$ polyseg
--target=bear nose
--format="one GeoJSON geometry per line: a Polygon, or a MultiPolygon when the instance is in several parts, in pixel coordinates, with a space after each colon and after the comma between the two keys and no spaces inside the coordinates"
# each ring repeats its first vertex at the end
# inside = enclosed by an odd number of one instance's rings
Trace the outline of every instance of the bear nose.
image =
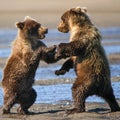
{"type": "Polygon", "coordinates": [[[41,26],[40,30],[42,34],[47,34],[48,32],[48,28],[42,27],[41,26]]]}
{"type": "Polygon", "coordinates": [[[48,29],[46,28],[44,33],[47,34],[48,33],[48,29]]]}

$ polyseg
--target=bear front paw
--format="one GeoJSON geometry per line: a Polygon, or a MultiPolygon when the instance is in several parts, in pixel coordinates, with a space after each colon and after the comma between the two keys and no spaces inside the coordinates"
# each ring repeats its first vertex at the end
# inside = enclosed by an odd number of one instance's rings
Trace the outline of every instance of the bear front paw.
{"type": "Polygon", "coordinates": [[[51,52],[51,53],[55,52],[56,48],[56,45],[53,46],[46,49],[46,53],[51,52]]]}
{"type": "Polygon", "coordinates": [[[61,43],[60,46],[59,44],[56,50],[55,57],[56,59],[60,59],[70,57],[70,55],[69,51],[66,47],[66,44],[65,43],[61,43]]]}
{"type": "Polygon", "coordinates": [[[66,70],[56,70],[55,73],[57,75],[64,75],[66,72],[66,70]]]}

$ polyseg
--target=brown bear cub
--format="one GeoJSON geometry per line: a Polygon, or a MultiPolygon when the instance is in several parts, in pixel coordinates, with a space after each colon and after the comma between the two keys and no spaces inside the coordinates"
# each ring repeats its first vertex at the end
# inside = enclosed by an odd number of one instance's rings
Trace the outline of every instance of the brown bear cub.
{"type": "Polygon", "coordinates": [[[77,7],[71,9],[67,11],[62,15],[60,24],[58,26],[58,31],[66,33],[70,31],[71,32],[70,37],[70,43],[62,43],[58,46],[58,50],[55,57],[62,58],[70,57],[63,65],[61,69],[54,72],[58,75],[62,74],[66,74],[64,73],[70,70],[69,69],[74,67],[77,77],[72,87],[72,94],[74,101],[74,108],[66,111],[67,114],[84,112],[85,110],[85,101],[88,96],[96,95],[101,97],[105,99],[108,103],[111,109],[111,111],[119,111],[120,109],[119,105],[116,101],[111,84],[110,75],[110,71],[108,61],[104,50],[101,44],[101,36],[98,30],[93,24],[87,14],[87,10],[84,8],[77,7]]]}
{"type": "Polygon", "coordinates": [[[13,43],[12,52],[10,56],[4,69],[4,73],[2,83],[3,88],[4,92],[4,104],[2,112],[5,114],[10,113],[10,110],[15,103],[21,104],[19,105],[21,106],[17,109],[18,113],[25,114],[29,114],[28,108],[35,102],[36,98],[37,95],[35,91],[32,87],[33,83],[34,83],[34,79],[37,67],[38,67],[40,59],[44,60],[45,62],[50,63],[55,62],[54,58],[55,46],[51,47],[52,48],[47,48],[45,44],[41,41],[39,40],[45,38],[45,34],[47,34],[48,30],[47,28],[40,26],[42,25],[35,20],[27,16],[23,22],[18,22],[16,25],[19,30],[18,29],[18,34],[16,38],[13,43]]]}

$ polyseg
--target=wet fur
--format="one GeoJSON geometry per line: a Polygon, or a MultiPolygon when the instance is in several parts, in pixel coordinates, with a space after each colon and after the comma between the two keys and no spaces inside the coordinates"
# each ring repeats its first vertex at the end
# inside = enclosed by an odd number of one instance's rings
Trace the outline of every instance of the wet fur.
{"type": "Polygon", "coordinates": [[[72,8],[64,13],[61,18],[61,22],[58,26],[58,30],[62,32],[66,33],[70,31],[70,43],[63,43],[59,44],[56,55],[56,57],[61,58],[65,58],[70,57],[63,65],[60,70],[58,70],[55,72],[57,75],[64,74],[69,71],[69,69],[73,67],[75,70],[77,77],[72,87],[72,94],[74,102],[74,108],[69,110],[67,110],[67,114],[83,112],[85,111],[85,102],[86,98],[92,95],[96,95],[101,97],[105,99],[108,103],[111,109],[111,111],[119,111],[120,109],[118,104],[116,101],[111,84],[110,75],[110,70],[108,60],[107,60],[105,52],[101,44],[101,36],[98,30],[91,21],[88,16],[85,9],[81,8],[72,8]]]}
{"type": "Polygon", "coordinates": [[[37,95],[35,90],[32,88],[33,82],[34,84],[34,79],[37,67],[38,67],[39,63],[40,60],[44,60],[45,62],[50,63],[55,62],[54,57],[55,46],[51,47],[52,48],[47,48],[45,44],[41,41],[38,39],[42,39],[46,36],[44,34],[48,33],[47,32],[47,28],[41,27],[40,23],[39,23],[34,20],[30,18],[25,19],[25,21],[21,22],[19,22],[16,24],[19,30],[18,29],[18,34],[16,38],[13,43],[12,48],[12,52],[9,58],[8,59],[5,67],[4,70],[2,82],[2,86],[4,91],[4,103],[2,111],[3,111],[3,114],[7,114],[10,113],[10,110],[15,103],[21,104],[17,111],[21,114],[28,114],[30,113],[28,110],[31,105],[35,102],[36,98],[37,95]]]}

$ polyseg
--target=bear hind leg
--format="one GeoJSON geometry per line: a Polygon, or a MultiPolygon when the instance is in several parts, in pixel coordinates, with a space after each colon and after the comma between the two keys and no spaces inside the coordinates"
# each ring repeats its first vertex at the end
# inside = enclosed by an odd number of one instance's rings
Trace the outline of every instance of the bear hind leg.
{"type": "Polygon", "coordinates": [[[111,109],[111,113],[112,112],[120,111],[120,108],[117,102],[113,93],[113,89],[111,87],[111,91],[110,89],[109,92],[104,94],[102,97],[106,100],[106,103],[107,101],[111,109]]]}
{"type": "Polygon", "coordinates": [[[85,99],[86,99],[88,95],[87,96],[87,91],[85,89],[84,85],[80,85],[76,86],[74,83],[72,89],[72,94],[74,102],[74,108],[72,109],[66,110],[66,114],[71,114],[85,112],[85,99]]]}
{"type": "Polygon", "coordinates": [[[21,94],[18,101],[19,101],[20,106],[17,110],[18,113],[23,114],[32,114],[32,112],[29,112],[28,109],[32,106],[36,99],[37,94],[36,93],[36,92],[33,88],[29,90],[24,92],[24,93],[21,94]]]}
{"type": "MultiPolygon", "coordinates": [[[[4,104],[2,109],[2,113],[5,114],[9,114],[10,112],[10,110],[15,103],[16,103],[17,95],[18,94],[14,94],[6,93],[4,96],[4,104]]],[[[10,91],[9,90],[9,92],[10,92],[10,91]]]]}

